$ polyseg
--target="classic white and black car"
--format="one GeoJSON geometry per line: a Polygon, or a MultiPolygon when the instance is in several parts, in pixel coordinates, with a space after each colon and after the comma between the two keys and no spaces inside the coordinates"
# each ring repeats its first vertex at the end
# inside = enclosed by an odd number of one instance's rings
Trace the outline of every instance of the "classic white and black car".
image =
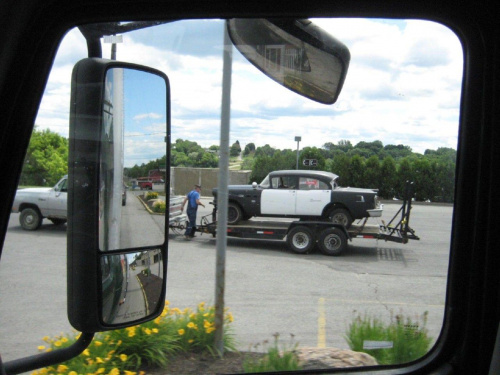
{"type": "MultiPolygon", "coordinates": [[[[254,183],[250,185],[229,185],[228,190],[228,224],[233,225],[238,223],[242,220],[247,220],[254,216],[298,218],[304,220],[325,220],[344,225],[347,229],[352,224],[353,220],[362,219],[366,217],[380,217],[383,209],[377,198],[377,189],[367,189],[348,187],[340,187],[337,182],[338,175],[326,171],[283,170],[269,173],[260,184],[254,183]]],[[[213,189],[214,200],[217,200],[217,189],[213,189]]]]}

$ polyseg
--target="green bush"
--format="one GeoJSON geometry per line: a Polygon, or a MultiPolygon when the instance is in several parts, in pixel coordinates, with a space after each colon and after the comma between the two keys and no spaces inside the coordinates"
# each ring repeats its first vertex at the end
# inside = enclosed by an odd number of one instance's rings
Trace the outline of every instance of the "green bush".
{"type": "Polygon", "coordinates": [[[159,200],[153,204],[153,211],[159,213],[165,213],[166,211],[166,202],[161,200],[159,200]]]}
{"type": "MultiPolygon", "coordinates": [[[[298,343],[293,343],[293,334],[292,337],[291,347],[286,346],[280,351],[278,341],[279,335],[277,332],[274,336],[274,341],[273,345],[267,348],[267,352],[264,357],[256,360],[248,359],[244,361],[243,366],[244,373],[255,373],[277,371],[292,371],[301,369],[298,358],[295,351],[298,347],[298,343]]],[[[266,340],[263,345],[267,345],[266,340]]]]}
{"type": "MultiPolygon", "coordinates": [[[[112,331],[97,333],[88,348],[83,351],[80,355],[56,366],[46,367],[32,373],[32,375],[75,375],[82,374],[91,375],[104,374],[109,375],[135,375],[141,366],[166,367],[172,357],[181,352],[200,352],[207,351],[213,354],[213,349],[215,335],[214,320],[215,307],[205,307],[205,303],[200,303],[196,311],[189,309],[170,308],[167,300],[166,306],[161,315],[155,319],[143,324],[112,331]]],[[[78,335],[66,336],[62,334],[53,338],[43,337],[45,344],[38,347],[39,351],[46,352],[70,346],[77,340],[78,335]]],[[[225,352],[235,350],[234,338],[229,325],[233,320],[232,314],[226,311],[225,315],[224,336],[224,346],[225,352]]]]}
{"type": "Polygon", "coordinates": [[[158,192],[155,192],[151,191],[147,193],[145,198],[146,200],[157,199],[158,197],[158,192]]]}
{"type": "Polygon", "coordinates": [[[410,362],[424,356],[429,350],[432,338],[428,336],[428,332],[426,328],[428,312],[425,312],[422,317],[418,317],[414,320],[410,317],[405,317],[400,314],[391,317],[389,324],[384,323],[382,320],[365,315],[366,316],[357,315],[349,326],[345,337],[351,350],[368,353],[375,358],[379,364],[398,364],[410,362]],[[392,343],[392,348],[374,349],[365,349],[364,346],[365,341],[386,341],[392,343]]]}

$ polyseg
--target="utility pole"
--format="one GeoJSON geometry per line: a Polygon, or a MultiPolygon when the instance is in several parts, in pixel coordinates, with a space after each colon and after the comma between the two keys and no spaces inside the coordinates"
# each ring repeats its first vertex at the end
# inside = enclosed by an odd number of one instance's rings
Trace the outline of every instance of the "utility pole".
{"type": "Polygon", "coordinates": [[[297,151],[296,166],[296,170],[298,170],[299,158],[299,144],[301,140],[301,136],[295,136],[295,140],[297,143],[297,151]]]}

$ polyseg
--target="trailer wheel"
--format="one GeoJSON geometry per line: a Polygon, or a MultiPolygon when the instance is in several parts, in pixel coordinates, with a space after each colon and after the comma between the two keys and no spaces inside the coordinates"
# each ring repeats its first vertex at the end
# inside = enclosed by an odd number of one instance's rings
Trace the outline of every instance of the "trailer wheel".
{"type": "Polygon", "coordinates": [[[287,235],[287,243],[291,250],[296,253],[300,254],[304,254],[309,252],[313,248],[315,244],[314,237],[312,231],[308,228],[304,226],[295,226],[287,235]]]}
{"type": "Polygon", "coordinates": [[[320,233],[318,241],[318,245],[320,250],[322,254],[328,255],[337,256],[343,253],[347,246],[347,238],[345,234],[341,229],[337,228],[327,228],[320,233]]]}
{"type": "Polygon", "coordinates": [[[241,209],[239,205],[235,203],[229,202],[228,204],[228,208],[227,223],[230,225],[234,225],[241,221],[243,217],[243,214],[241,209]]]}
{"type": "Polygon", "coordinates": [[[345,209],[341,208],[336,208],[338,209],[333,209],[328,215],[329,220],[333,223],[343,225],[346,229],[350,227],[352,223],[353,220],[349,212],[345,209]]]}

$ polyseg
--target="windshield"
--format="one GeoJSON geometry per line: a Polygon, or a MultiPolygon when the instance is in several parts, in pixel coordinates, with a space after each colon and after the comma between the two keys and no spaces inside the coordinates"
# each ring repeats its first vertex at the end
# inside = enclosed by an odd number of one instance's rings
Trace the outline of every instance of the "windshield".
{"type": "MultiPolygon", "coordinates": [[[[167,299],[169,303],[166,341],[192,354],[213,344],[215,327],[211,307],[215,302],[215,241],[208,231],[213,220],[210,193],[216,188],[220,154],[229,153],[229,185],[243,185],[260,180],[262,188],[243,193],[246,206],[233,202],[229,212],[242,220],[230,229],[244,235],[228,237],[225,294],[228,351],[263,354],[274,348],[291,353],[329,353],[335,348],[350,356],[348,350],[367,353],[371,358],[360,365],[404,363],[418,359],[430,351],[439,338],[443,324],[447,285],[463,63],[463,51],[457,36],[446,27],[430,21],[394,19],[317,19],[310,20],[347,46],[351,57],[342,90],[334,104],[326,105],[297,94],[302,81],[296,75],[288,82],[295,91],[268,77],[233,47],[229,150],[220,149],[220,125],[225,21],[216,19],[183,20],[123,33],[119,44],[100,39],[104,59],[114,56],[117,60],[146,65],[164,72],[169,77],[171,97],[171,154],[165,155],[166,117],[148,106],[158,100],[158,92],[133,84],[124,99],[123,172],[126,200],[116,203],[124,222],[143,214],[140,224],[124,230],[137,240],[146,242],[169,221],[173,225],[165,235],[169,244],[167,299]],[[335,221],[335,215],[350,219],[340,225],[360,225],[368,218],[367,227],[378,234],[408,200],[412,202],[410,225],[421,240],[400,242],[363,238],[353,229],[348,229],[352,238],[342,256],[332,258],[321,251],[316,241],[308,254],[296,254],[290,247],[291,235],[270,239],[258,237],[296,222],[335,221]],[[360,192],[338,199],[345,191],[332,192],[310,183],[287,189],[270,189],[269,172],[294,169],[332,172],[340,177],[331,181],[333,189],[343,186],[376,189],[383,208],[363,206],[361,214],[345,208],[346,200],[356,207],[374,201],[360,192]],[[199,231],[194,238],[184,238],[187,216],[175,223],[175,216],[187,213],[179,209],[167,216],[166,188],[182,201],[197,185],[203,187],[195,219],[199,231]],[[412,357],[397,355],[414,347],[423,348],[412,357]],[[249,239],[243,228],[257,226],[249,239]],[[413,181],[413,194],[408,195],[406,181],[413,181]],[[169,161],[172,167],[170,177],[166,173],[169,161]]],[[[26,345],[50,347],[41,338],[73,331],[66,317],[66,218],[66,202],[62,203],[53,216],[35,210],[11,214],[0,270],[0,306],[3,322],[26,321],[15,295],[23,295],[32,308],[30,337],[18,337],[12,323],[0,325],[0,351],[5,361],[20,357],[26,345]],[[33,230],[22,230],[25,221],[39,215],[40,225],[33,230]],[[50,324],[38,313],[49,308],[57,324],[50,324]],[[42,279],[44,288],[36,288],[42,279]]],[[[53,186],[67,171],[69,98],[72,66],[87,55],[87,42],[78,28],[70,30],[60,45],[40,108],[20,182],[21,186],[53,186]]],[[[257,57],[270,57],[260,65],[284,81],[291,78],[282,71],[287,64],[302,74],[314,67],[315,53],[302,51],[294,38],[293,44],[268,42],[258,45],[257,57]]],[[[140,281],[152,280],[158,260],[151,256],[150,265],[128,263],[129,287],[140,292],[140,281]]],[[[129,330],[122,334],[123,340],[133,339],[129,330]]],[[[316,363],[313,367],[332,367],[330,363],[316,363]]],[[[163,329],[152,324],[143,330],[163,329]]]]}
{"type": "Polygon", "coordinates": [[[270,183],[269,176],[266,176],[259,185],[263,188],[268,188],[270,187],[270,183]]]}

